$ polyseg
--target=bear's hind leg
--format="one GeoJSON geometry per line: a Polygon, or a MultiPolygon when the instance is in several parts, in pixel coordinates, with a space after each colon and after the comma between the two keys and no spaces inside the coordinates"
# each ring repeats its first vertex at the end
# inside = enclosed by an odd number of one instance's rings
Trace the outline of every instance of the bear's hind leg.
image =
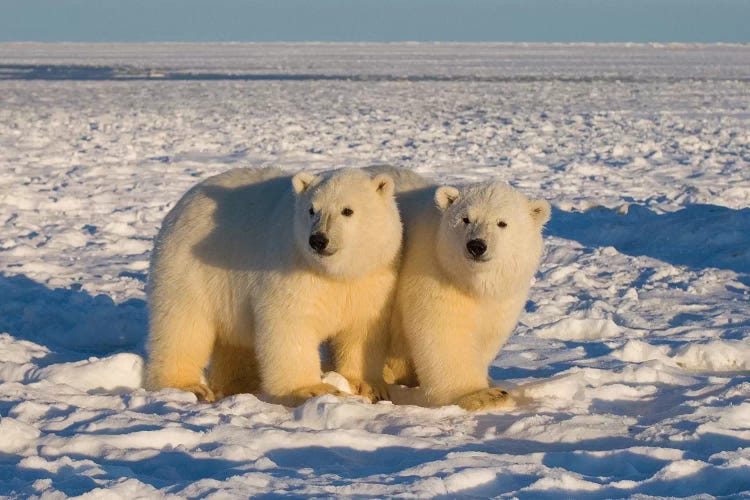
{"type": "Polygon", "coordinates": [[[168,312],[151,311],[151,316],[145,389],[156,390],[170,387],[192,392],[202,401],[212,402],[216,399],[212,390],[202,382],[203,371],[208,362],[214,342],[215,329],[211,322],[197,314],[192,314],[196,309],[183,308],[179,310],[172,308],[168,312]]]}
{"type": "Polygon", "coordinates": [[[218,399],[241,393],[257,393],[260,389],[260,381],[259,372],[255,350],[244,346],[229,344],[218,339],[214,346],[208,373],[208,382],[218,399]]]}
{"type": "Polygon", "coordinates": [[[385,367],[383,373],[384,379],[387,384],[403,385],[409,387],[417,387],[419,384],[415,371],[410,361],[406,358],[401,357],[389,356],[386,360],[385,367]]]}
{"type": "Polygon", "coordinates": [[[389,347],[383,372],[384,381],[388,384],[393,384],[404,385],[408,387],[415,387],[419,385],[416,373],[405,337],[401,325],[401,317],[399,313],[396,313],[392,322],[391,322],[389,347]]]}

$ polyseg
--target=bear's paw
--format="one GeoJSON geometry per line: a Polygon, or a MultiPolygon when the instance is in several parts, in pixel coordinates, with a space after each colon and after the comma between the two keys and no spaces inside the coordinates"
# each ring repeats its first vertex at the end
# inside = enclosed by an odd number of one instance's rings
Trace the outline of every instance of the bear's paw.
{"type": "Polygon", "coordinates": [[[373,403],[388,399],[388,392],[385,384],[371,384],[361,379],[346,377],[353,394],[365,397],[373,403]]]}
{"type": "Polygon", "coordinates": [[[333,385],[324,383],[323,383],[302,387],[292,391],[286,397],[277,398],[279,403],[289,406],[299,406],[309,399],[328,394],[340,397],[345,397],[349,395],[341,391],[333,385]]]}
{"type": "Polygon", "coordinates": [[[219,399],[213,391],[209,387],[204,384],[199,383],[182,387],[179,389],[186,391],[191,392],[196,395],[199,402],[213,403],[219,399]]]}
{"type": "Polygon", "coordinates": [[[461,407],[469,411],[480,411],[496,409],[510,409],[516,406],[513,399],[507,391],[499,387],[492,388],[484,389],[466,395],[459,398],[455,403],[461,407]]]}

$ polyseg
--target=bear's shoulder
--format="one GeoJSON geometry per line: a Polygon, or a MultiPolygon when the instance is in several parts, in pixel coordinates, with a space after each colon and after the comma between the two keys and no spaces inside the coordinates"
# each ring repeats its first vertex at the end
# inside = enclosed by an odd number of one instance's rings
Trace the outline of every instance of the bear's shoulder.
{"type": "Polygon", "coordinates": [[[263,215],[267,216],[276,211],[279,205],[289,204],[292,194],[290,177],[278,168],[236,168],[208,178],[199,183],[186,192],[166,217],[162,227],[165,231],[175,226],[185,226],[186,232],[192,227],[198,232],[198,227],[212,227],[218,224],[233,226],[245,225],[248,221],[263,215]]]}

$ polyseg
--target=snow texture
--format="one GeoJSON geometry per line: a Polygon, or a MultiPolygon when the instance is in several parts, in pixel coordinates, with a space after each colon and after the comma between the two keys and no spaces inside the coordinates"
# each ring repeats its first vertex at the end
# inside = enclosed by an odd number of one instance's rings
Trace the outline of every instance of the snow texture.
{"type": "MultiPolygon", "coordinates": [[[[750,49],[734,45],[210,44],[84,45],[0,44],[0,496],[12,498],[117,498],[294,496],[579,498],[750,497],[750,49]],[[413,168],[441,183],[498,179],[555,205],[545,236],[547,251],[516,333],[494,362],[489,375],[520,400],[515,410],[471,415],[454,406],[437,409],[321,396],[294,410],[266,403],[252,395],[240,395],[212,404],[198,404],[193,395],[170,389],[151,394],[141,389],[146,319],[144,288],[152,240],[164,215],[191,184],[232,167],[276,165],[290,171],[381,163],[413,168]]],[[[418,402],[418,391],[396,390],[399,402],[418,402]]],[[[331,373],[326,379],[345,388],[345,381],[331,373]]]]}

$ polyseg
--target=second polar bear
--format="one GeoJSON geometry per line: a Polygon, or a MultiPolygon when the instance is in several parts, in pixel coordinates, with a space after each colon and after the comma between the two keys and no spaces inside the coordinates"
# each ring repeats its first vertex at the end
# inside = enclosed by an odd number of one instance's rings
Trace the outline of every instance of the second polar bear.
{"type": "Polygon", "coordinates": [[[375,399],[385,396],[382,369],[403,230],[394,197],[394,182],[388,175],[369,175],[362,170],[342,169],[318,176],[303,172],[291,177],[276,169],[236,169],[208,179],[191,189],[168,214],[156,239],[149,279],[150,332],[146,384],[149,389],[172,387],[192,391],[201,399],[210,400],[241,392],[264,392],[280,403],[296,404],[310,397],[339,391],[321,381],[319,343],[331,338],[336,370],[346,377],[355,392],[375,399]],[[210,360],[205,384],[202,373],[210,360]]]}
{"type": "Polygon", "coordinates": [[[497,182],[482,182],[458,188],[449,186],[435,187],[402,193],[398,196],[406,235],[391,329],[391,350],[385,371],[386,382],[422,386],[429,406],[457,404],[470,411],[509,405],[512,401],[507,392],[500,388],[489,388],[488,367],[510,335],[526,302],[532,278],[538,267],[543,250],[542,229],[550,216],[550,206],[545,200],[531,200],[506,184],[497,182]]]}

